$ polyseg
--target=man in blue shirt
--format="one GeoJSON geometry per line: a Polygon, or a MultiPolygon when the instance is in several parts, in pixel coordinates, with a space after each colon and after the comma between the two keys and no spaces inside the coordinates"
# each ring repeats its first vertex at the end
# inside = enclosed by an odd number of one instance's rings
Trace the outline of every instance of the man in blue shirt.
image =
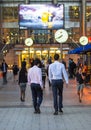
{"type": "Polygon", "coordinates": [[[59,59],[59,54],[55,54],[54,57],[55,62],[49,65],[49,79],[52,85],[53,95],[54,104],[54,108],[55,110],[54,115],[58,115],[58,110],[59,108],[59,112],[63,113],[62,107],[63,109],[63,102],[62,104],[63,98],[63,76],[66,82],[67,85],[68,83],[68,77],[64,64],[63,64],[58,61],[59,59]],[[59,95],[59,100],[58,98],[59,95]]]}

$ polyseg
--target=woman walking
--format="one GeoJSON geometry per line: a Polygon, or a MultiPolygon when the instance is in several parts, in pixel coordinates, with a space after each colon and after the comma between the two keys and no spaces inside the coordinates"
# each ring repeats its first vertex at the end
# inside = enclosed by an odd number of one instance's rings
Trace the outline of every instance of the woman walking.
{"type": "Polygon", "coordinates": [[[85,77],[83,73],[82,72],[82,68],[80,67],[79,66],[78,71],[76,74],[77,87],[77,91],[79,98],[79,102],[82,102],[83,91],[84,85],[84,81],[85,77]]]}
{"type": "Polygon", "coordinates": [[[19,79],[20,93],[20,99],[23,103],[25,100],[25,94],[27,83],[27,70],[25,65],[23,63],[20,71],[19,74],[19,79]]]}

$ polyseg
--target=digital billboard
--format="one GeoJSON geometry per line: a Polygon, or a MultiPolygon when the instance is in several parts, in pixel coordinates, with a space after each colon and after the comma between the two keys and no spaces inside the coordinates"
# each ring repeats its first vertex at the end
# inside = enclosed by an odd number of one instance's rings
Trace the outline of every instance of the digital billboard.
{"type": "Polygon", "coordinates": [[[56,29],[63,28],[64,24],[64,5],[62,4],[54,4],[56,5],[52,4],[20,4],[19,7],[19,27],[22,29],[26,28],[25,29],[31,28],[29,29],[56,29]]]}

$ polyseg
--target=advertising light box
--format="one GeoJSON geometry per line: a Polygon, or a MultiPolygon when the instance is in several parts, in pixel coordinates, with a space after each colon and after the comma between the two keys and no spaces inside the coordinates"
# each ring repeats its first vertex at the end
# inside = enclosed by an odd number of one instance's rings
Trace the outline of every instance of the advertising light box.
{"type": "Polygon", "coordinates": [[[29,29],[56,29],[63,28],[64,24],[64,5],[62,4],[55,4],[57,5],[51,4],[22,4],[20,5],[19,6],[19,27],[22,29],[26,28],[25,29],[31,28],[29,29]]]}

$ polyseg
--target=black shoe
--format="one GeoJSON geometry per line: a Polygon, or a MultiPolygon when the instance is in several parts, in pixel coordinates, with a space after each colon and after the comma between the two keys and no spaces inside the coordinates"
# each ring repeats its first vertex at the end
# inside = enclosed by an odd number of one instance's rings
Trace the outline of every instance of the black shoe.
{"type": "Polygon", "coordinates": [[[56,111],[52,114],[57,115],[58,115],[58,111],[56,111]]]}
{"type": "Polygon", "coordinates": [[[23,100],[21,96],[20,100],[22,101],[23,100]]]}
{"type": "Polygon", "coordinates": [[[40,108],[37,108],[37,113],[40,114],[41,113],[40,108]]]}
{"type": "Polygon", "coordinates": [[[34,107],[34,111],[35,109],[34,113],[36,114],[37,113],[37,109],[38,108],[34,107]]]}
{"type": "Polygon", "coordinates": [[[25,98],[24,100],[22,97],[20,98],[21,102],[25,102],[25,98]]]}
{"type": "Polygon", "coordinates": [[[58,110],[60,111],[58,112],[63,113],[63,110],[61,109],[58,110]]]}
{"type": "Polygon", "coordinates": [[[36,111],[35,109],[34,114],[37,114],[37,110],[36,111]]]}
{"type": "Polygon", "coordinates": [[[22,102],[25,102],[25,99],[22,99],[22,102]]]}

